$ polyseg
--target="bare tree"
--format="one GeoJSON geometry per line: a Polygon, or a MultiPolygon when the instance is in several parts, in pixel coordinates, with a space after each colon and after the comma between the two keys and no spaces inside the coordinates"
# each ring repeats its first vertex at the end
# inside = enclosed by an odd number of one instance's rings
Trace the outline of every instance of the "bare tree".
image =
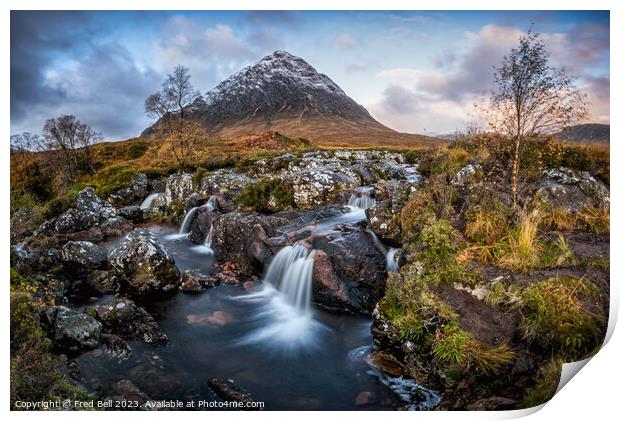
{"type": "Polygon", "coordinates": [[[530,31],[519,39],[519,47],[511,49],[510,54],[504,57],[501,67],[495,69],[495,79],[496,87],[487,105],[482,107],[488,124],[493,131],[511,139],[513,152],[511,168],[512,211],[516,213],[520,162],[524,144],[534,136],[555,132],[586,117],[587,113],[587,104],[585,95],[576,88],[573,78],[565,74],[564,70],[552,67],[549,61],[550,55],[539,35],[530,31]]]}
{"type": "Polygon", "coordinates": [[[43,145],[46,150],[55,152],[57,161],[56,164],[57,175],[67,182],[71,182],[76,174],[85,169],[89,172],[94,173],[92,150],[92,145],[101,141],[104,137],[99,133],[94,131],[88,124],[82,123],[73,115],[61,115],[61,116],[47,120],[43,128],[43,145]]]}
{"type": "Polygon", "coordinates": [[[199,97],[199,93],[193,88],[188,68],[178,64],[172,74],[168,74],[162,85],[161,91],[151,95],[145,100],[145,113],[158,121],[154,128],[171,139],[171,148],[176,160],[181,167],[185,167],[192,159],[199,141],[206,135],[202,125],[191,119],[188,112],[193,102],[199,97]]]}

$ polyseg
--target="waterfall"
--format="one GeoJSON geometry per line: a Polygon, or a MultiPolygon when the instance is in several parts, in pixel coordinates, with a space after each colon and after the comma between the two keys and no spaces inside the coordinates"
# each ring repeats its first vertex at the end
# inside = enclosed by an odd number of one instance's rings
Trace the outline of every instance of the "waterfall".
{"type": "Polygon", "coordinates": [[[386,267],[388,272],[396,272],[399,270],[399,266],[398,261],[396,254],[399,250],[399,249],[394,248],[390,248],[386,254],[385,256],[386,258],[386,267]]]}
{"type": "Polygon", "coordinates": [[[150,209],[152,206],[153,201],[166,194],[162,193],[150,193],[144,200],[140,205],[140,209],[150,209]]]}
{"type": "Polygon", "coordinates": [[[279,288],[282,281],[289,267],[298,259],[306,257],[307,253],[306,248],[298,244],[294,244],[296,245],[283,247],[274,257],[267,270],[264,280],[272,285],[276,288],[279,288]]]}
{"type": "Polygon", "coordinates": [[[179,234],[189,234],[189,228],[196,212],[198,210],[205,207],[209,211],[213,210],[217,208],[217,201],[216,196],[212,195],[205,204],[200,206],[191,208],[186,214],[184,218],[180,227],[179,234]]]}
{"type": "Polygon", "coordinates": [[[395,248],[391,248],[387,249],[380,240],[377,236],[372,230],[368,229],[367,231],[370,235],[373,241],[376,246],[381,252],[385,256],[385,260],[387,272],[395,272],[399,270],[398,260],[396,254],[401,249],[395,248]]]}
{"type": "Polygon", "coordinates": [[[375,200],[367,194],[361,193],[363,194],[358,195],[355,193],[353,193],[350,198],[347,205],[354,208],[365,209],[369,208],[375,205],[375,200]]]}
{"type": "Polygon", "coordinates": [[[318,345],[317,340],[320,333],[328,331],[326,327],[312,317],[311,303],[313,267],[314,263],[314,251],[308,253],[305,247],[299,244],[287,246],[280,250],[273,259],[266,272],[262,286],[253,292],[239,298],[240,300],[257,301],[261,303],[261,310],[256,315],[254,321],[257,325],[253,331],[239,340],[238,344],[244,345],[251,344],[261,344],[278,350],[291,351],[301,348],[305,349],[314,348],[318,345]]]}
{"type": "Polygon", "coordinates": [[[209,255],[213,255],[214,253],[212,246],[213,233],[214,229],[212,224],[205,238],[205,242],[201,245],[195,246],[192,249],[199,253],[209,255]]]}

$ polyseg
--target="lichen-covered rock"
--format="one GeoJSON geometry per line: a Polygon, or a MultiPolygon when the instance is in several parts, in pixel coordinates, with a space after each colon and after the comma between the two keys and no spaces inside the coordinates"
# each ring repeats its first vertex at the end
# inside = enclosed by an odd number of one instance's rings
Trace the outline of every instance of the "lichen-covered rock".
{"type": "Polygon", "coordinates": [[[361,186],[361,178],[351,170],[349,174],[342,172],[336,172],[330,169],[324,168],[313,169],[288,175],[284,179],[288,181],[292,187],[293,191],[293,199],[296,206],[300,209],[309,209],[323,204],[330,203],[330,194],[340,190],[349,190],[361,186]]]}
{"type": "Polygon", "coordinates": [[[166,199],[168,203],[177,201],[185,203],[194,192],[193,174],[187,173],[183,173],[181,174],[173,174],[167,178],[165,190],[166,199]]]}
{"type": "Polygon", "coordinates": [[[117,335],[126,340],[140,339],[148,344],[152,344],[165,343],[168,339],[166,335],[151,315],[141,307],[137,306],[132,300],[125,298],[120,298],[107,303],[96,306],[87,310],[90,313],[100,321],[105,331],[117,335]]]}
{"type": "Polygon", "coordinates": [[[108,200],[112,205],[117,207],[126,206],[133,204],[135,204],[143,199],[147,196],[149,184],[146,174],[140,173],[135,173],[132,177],[132,183],[129,187],[117,190],[113,192],[108,196],[108,200]]]}
{"type": "Polygon", "coordinates": [[[322,262],[321,254],[317,252],[319,256],[316,270],[313,276],[313,285],[314,290],[313,300],[319,305],[330,310],[354,312],[370,314],[377,302],[384,294],[387,275],[384,255],[376,246],[369,233],[359,227],[337,231],[324,235],[315,236],[312,240],[313,249],[324,251],[331,264],[331,269],[327,268],[327,262],[322,262]]]}
{"type": "Polygon", "coordinates": [[[219,193],[229,193],[240,192],[248,185],[256,182],[257,180],[246,175],[232,172],[229,170],[219,170],[209,175],[204,177],[200,180],[199,193],[207,195],[211,195],[219,193]]]}
{"type": "Polygon", "coordinates": [[[107,259],[107,254],[105,250],[93,243],[86,241],[70,241],[64,244],[60,252],[60,257],[63,263],[70,266],[91,269],[96,269],[105,266],[107,259]]]}
{"type": "Polygon", "coordinates": [[[543,171],[543,178],[528,188],[531,198],[541,199],[549,204],[552,208],[563,208],[571,212],[577,212],[586,207],[594,207],[601,208],[609,205],[610,201],[609,189],[600,181],[594,178],[591,174],[586,171],[578,171],[566,168],[561,168],[543,171]]]}
{"type": "Polygon", "coordinates": [[[58,306],[46,309],[42,315],[42,323],[48,329],[48,333],[55,346],[64,351],[74,354],[98,347],[100,340],[102,325],[92,317],[86,314],[75,311],[64,306],[58,306]]]}
{"type": "Polygon", "coordinates": [[[467,165],[457,172],[452,179],[452,183],[456,185],[463,185],[467,184],[470,179],[474,176],[482,171],[482,166],[477,163],[473,163],[467,165]]]}
{"type": "Polygon", "coordinates": [[[174,258],[170,253],[158,240],[153,233],[144,229],[136,229],[128,234],[119,245],[109,252],[108,261],[118,272],[120,276],[131,288],[136,293],[142,295],[167,293],[175,290],[179,281],[180,273],[175,264],[174,258]]]}
{"type": "Polygon", "coordinates": [[[220,280],[216,277],[211,276],[207,275],[191,270],[187,270],[182,273],[179,289],[183,292],[190,293],[198,293],[208,288],[214,287],[220,283],[220,280]]]}
{"type": "Polygon", "coordinates": [[[135,223],[142,222],[143,218],[143,213],[141,208],[137,205],[132,205],[130,206],[125,206],[118,210],[119,215],[126,219],[135,223]]]}

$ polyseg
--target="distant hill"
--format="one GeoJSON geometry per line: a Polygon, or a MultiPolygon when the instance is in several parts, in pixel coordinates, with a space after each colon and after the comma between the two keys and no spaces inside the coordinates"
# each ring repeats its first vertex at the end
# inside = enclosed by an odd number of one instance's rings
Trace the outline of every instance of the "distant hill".
{"type": "Polygon", "coordinates": [[[580,125],[570,126],[565,128],[559,132],[553,135],[556,139],[564,141],[569,141],[587,144],[610,144],[610,125],[604,124],[582,124],[580,125]]]}
{"type": "MultiPolygon", "coordinates": [[[[443,141],[429,136],[400,133],[385,126],[374,119],[364,107],[357,103],[326,75],[319,73],[303,59],[284,51],[275,51],[258,62],[237,72],[195,101],[190,108],[191,116],[202,121],[213,136],[232,139],[241,136],[259,134],[267,130],[280,132],[290,137],[303,137],[325,146],[365,146],[380,145],[433,146],[443,141]]],[[[146,129],[142,135],[152,134],[154,125],[146,129]]]]}

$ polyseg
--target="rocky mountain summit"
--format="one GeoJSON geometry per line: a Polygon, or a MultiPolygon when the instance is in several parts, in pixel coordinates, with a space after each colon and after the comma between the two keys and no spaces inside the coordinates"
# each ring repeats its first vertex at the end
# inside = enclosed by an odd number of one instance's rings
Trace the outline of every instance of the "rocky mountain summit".
{"type": "MultiPolygon", "coordinates": [[[[275,51],[254,64],[240,70],[194,101],[189,110],[191,116],[201,121],[213,136],[234,137],[254,134],[269,130],[277,130],[289,136],[321,140],[358,141],[362,140],[383,141],[387,139],[405,142],[422,141],[433,143],[438,140],[423,136],[398,133],[375,120],[364,107],[353,100],[328,76],[319,72],[303,59],[284,51],[275,51]]],[[[153,133],[153,126],[144,130],[143,136],[153,133]]]]}

